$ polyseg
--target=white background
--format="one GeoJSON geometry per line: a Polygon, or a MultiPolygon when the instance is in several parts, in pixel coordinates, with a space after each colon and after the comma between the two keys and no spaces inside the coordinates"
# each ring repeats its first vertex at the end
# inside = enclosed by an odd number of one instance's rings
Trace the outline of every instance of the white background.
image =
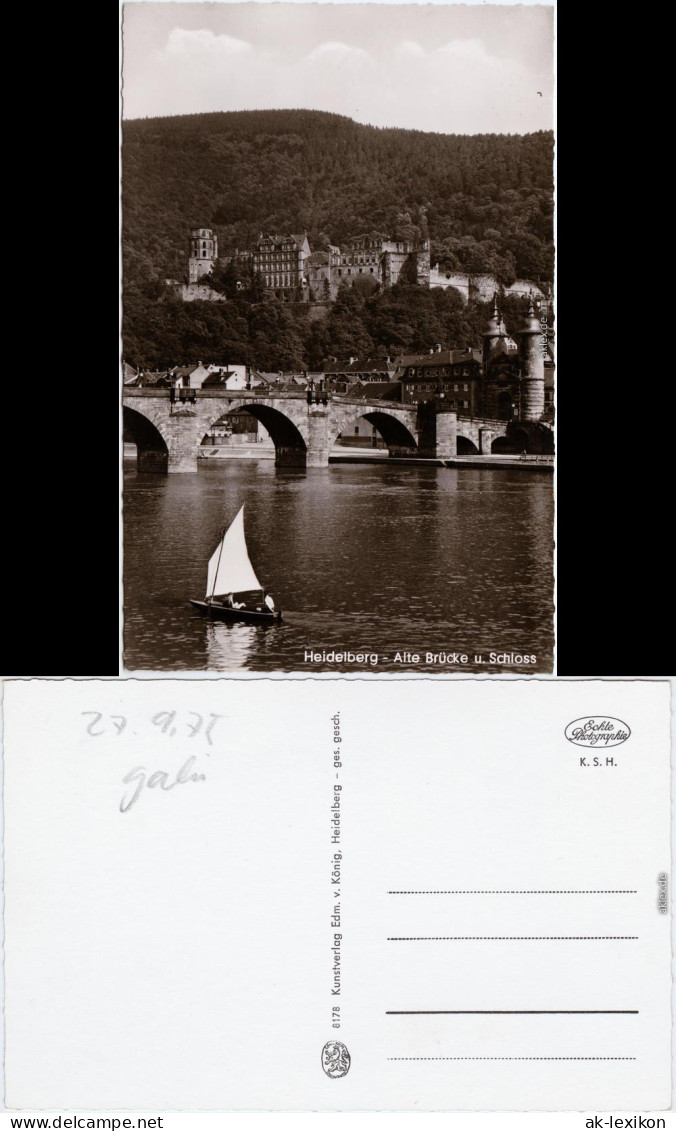
{"type": "Polygon", "coordinates": [[[6,686],[7,768],[7,1102],[52,1107],[331,1109],[647,1108],[669,1104],[669,920],[655,908],[657,872],[669,870],[669,711],[667,682],[527,681],[150,681],[12,682],[6,686]],[[344,1026],[338,1035],[350,1046],[354,1064],[344,1081],[328,1081],[322,1074],[317,1052],[330,1037],[329,820],[333,780],[331,716],[338,707],[343,721],[344,875],[344,1026]],[[614,750],[615,768],[579,768],[580,751],[562,736],[568,721],[599,709],[631,725],[631,740],[614,750]],[[129,812],[119,813],[123,775],[136,765],[173,772],[195,748],[208,779],[163,792],[146,790],[129,812]],[[409,1018],[386,1016],[386,1009],[641,1009],[638,1017],[409,1018]],[[442,889],[638,889],[635,896],[391,897],[387,890],[442,889]],[[636,941],[386,942],[388,935],[640,935],[636,941]],[[637,1056],[632,1062],[393,1062],[388,1056],[637,1056]],[[208,753],[183,725],[187,710],[225,712],[208,753]],[[130,721],[124,735],[87,736],[85,709],[124,714],[130,721]],[[147,720],[163,709],[177,709],[177,736],[165,736],[147,720]]]}

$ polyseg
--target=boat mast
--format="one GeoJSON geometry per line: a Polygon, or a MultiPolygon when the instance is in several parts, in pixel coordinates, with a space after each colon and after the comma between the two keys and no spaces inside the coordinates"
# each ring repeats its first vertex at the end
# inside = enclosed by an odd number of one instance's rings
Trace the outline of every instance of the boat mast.
{"type": "Polygon", "coordinates": [[[221,540],[217,565],[214,574],[214,578],[212,592],[208,600],[213,600],[215,591],[222,552],[224,542],[228,527],[223,530],[223,531],[221,540]]]}

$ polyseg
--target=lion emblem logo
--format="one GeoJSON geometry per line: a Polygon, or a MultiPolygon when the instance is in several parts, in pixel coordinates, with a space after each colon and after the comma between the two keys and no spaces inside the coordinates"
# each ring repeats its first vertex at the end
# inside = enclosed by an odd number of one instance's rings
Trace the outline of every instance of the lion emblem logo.
{"type": "Polygon", "coordinates": [[[326,1075],[333,1079],[344,1077],[350,1068],[351,1058],[346,1045],[340,1041],[334,1040],[326,1043],[322,1050],[322,1066],[326,1075]]]}

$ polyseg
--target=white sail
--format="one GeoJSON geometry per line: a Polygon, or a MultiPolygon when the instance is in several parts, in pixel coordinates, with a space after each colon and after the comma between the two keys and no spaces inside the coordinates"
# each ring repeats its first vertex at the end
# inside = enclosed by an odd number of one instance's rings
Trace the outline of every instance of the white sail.
{"type": "Polygon", "coordinates": [[[244,506],[242,506],[208,562],[207,597],[263,588],[255,573],[248,556],[244,531],[244,506]]]}

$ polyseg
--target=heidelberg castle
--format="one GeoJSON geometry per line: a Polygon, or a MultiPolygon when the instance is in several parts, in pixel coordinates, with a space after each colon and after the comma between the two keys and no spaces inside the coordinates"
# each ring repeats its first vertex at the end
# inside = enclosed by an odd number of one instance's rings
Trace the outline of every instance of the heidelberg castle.
{"type": "MultiPolygon", "coordinates": [[[[457,290],[466,302],[473,300],[489,301],[500,286],[494,275],[439,271],[438,265],[430,268],[430,240],[392,240],[376,236],[361,236],[351,240],[341,248],[331,245],[325,250],[312,252],[306,232],[300,234],[260,235],[255,249],[240,254],[252,261],[253,271],[262,277],[267,288],[284,301],[324,303],[334,301],[341,283],[351,283],[360,277],[386,288],[393,286],[405,269],[409,280],[423,286],[457,290]]],[[[225,301],[225,297],[209,286],[208,276],[219,259],[217,234],[210,228],[193,228],[190,235],[187,284],[167,280],[184,301],[202,300],[225,301]]],[[[524,296],[532,295],[541,302],[547,302],[550,293],[536,282],[518,278],[504,293],[524,296]]]]}

